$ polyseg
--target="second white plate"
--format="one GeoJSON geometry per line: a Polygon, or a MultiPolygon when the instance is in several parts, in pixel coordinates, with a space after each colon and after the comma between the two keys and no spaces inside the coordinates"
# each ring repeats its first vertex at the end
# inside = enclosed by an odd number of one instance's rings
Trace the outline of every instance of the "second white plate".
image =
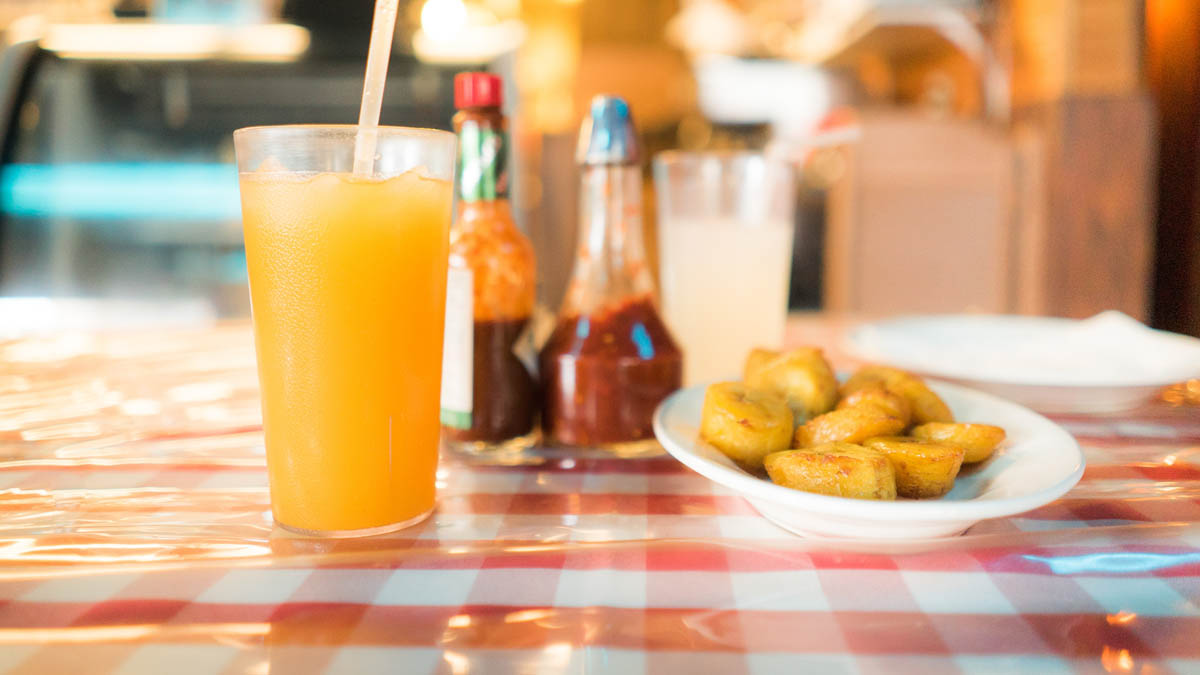
{"type": "Polygon", "coordinates": [[[961,472],[952,491],[940,499],[883,501],[863,500],[820,495],[786,488],[747,473],[698,436],[704,385],[680,390],[663,402],[654,416],[655,435],[670,454],[693,470],[745,497],[762,515],[789,531],[802,535],[867,539],[916,539],[953,536],[984,519],[1015,515],[1049,503],[1067,492],[1082,477],[1085,461],[1076,440],[1059,425],[1019,405],[979,392],[949,384],[929,384],[948,403],[957,419],[999,425],[1005,429],[1009,438],[990,460],[961,472]]]}
{"type": "Polygon", "coordinates": [[[1119,312],[1106,312],[1086,320],[1004,315],[937,315],[905,317],[863,324],[847,336],[846,351],[861,360],[884,363],[989,392],[1049,413],[1104,413],[1132,409],[1152,398],[1166,385],[1200,376],[1200,339],[1149,329],[1119,312]]]}

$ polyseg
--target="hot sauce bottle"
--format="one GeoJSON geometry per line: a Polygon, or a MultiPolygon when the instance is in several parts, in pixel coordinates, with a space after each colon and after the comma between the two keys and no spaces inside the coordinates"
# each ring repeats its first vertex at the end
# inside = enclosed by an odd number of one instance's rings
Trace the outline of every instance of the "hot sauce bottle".
{"type": "Polygon", "coordinates": [[[543,397],[543,431],[547,444],[601,448],[625,457],[661,452],[653,437],[652,416],[659,403],[682,384],[682,355],[656,309],[655,290],[643,247],[640,151],[627,102],[614,96],[596,96],[581,129],[576,158],[581,167],[580,220],[577,252],[572,275],[555,327],[540,356],[543,397]]]}
{"type": "Polygon", "coordinates": [[[506,119],[501,112],[502,80],[496,75],[471,71],[455,77],[455,115],[453,123],[458,136],[457,211],[451,228],[441,414],[444,444],[468,452],[518,451],[535,443],[536,382],[527,365],[535,367],[536,351],[525,334],[535,302],[535,259],[532,244],[516,227],[508,200],[506,119]]]}

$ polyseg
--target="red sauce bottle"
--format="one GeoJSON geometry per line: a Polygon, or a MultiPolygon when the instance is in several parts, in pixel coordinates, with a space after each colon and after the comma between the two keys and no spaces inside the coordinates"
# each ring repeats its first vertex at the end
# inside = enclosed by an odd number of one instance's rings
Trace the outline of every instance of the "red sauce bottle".
{"type": "Polygon", "coordinates": [[[681,386],[683,356],[659,315],[654,299],[655,289],[643,249],[640,154],[628,106],[620,97],[596,96],[581,131],[577,160],[582,165],[581,214],[577,254],[572,276],[555,328],[540,355],[543,396],[543,431],[547,444],[603,448],[625,457],[662,452],[653,437],[652,416],[660,401],[681,386]]]}
{"type": "Polygon", "coordinates": [[[535,299],[535,262],[532,244],[516,227],[508,200],[506,120],[501,112],[501,79],[493,74],[475,72],[458,74],[454,84],[457,109],[453,124],[460,139],[456,191],[458,207],[450,234],[445,353],[443,364],[442,433],[445,445],[474,453],[522,450],[536,442],[537,384],[525,362],[534,367],[535,353],[532,340],[526,333],[535,299]]]}

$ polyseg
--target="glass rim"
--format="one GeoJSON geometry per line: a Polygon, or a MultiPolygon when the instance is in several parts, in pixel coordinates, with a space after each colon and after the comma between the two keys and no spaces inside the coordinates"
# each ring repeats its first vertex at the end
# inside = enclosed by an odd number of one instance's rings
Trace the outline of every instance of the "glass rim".
{"type": "MultiPolygon", "coordinates": [[[[278,131],[313,132],[323,131],[332,132],[336,135],[347,135],[351,137],[357,133],[358,124],[282,124],[280,125],[258,125],[239,128],[233,132],[234,138],[243,137],[278,131]]],[[[456,135],[450,131],[425,127],[412,127],[392,125],[381,125],[375,128],[381,136],[438,139],[457,139],[456,135]]]]}

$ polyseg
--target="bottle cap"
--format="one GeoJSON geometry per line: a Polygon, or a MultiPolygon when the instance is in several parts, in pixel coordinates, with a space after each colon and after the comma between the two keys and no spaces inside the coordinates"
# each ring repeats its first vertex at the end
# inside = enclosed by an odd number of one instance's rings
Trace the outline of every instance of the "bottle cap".
{"type": "Polygon", "coordinates": [[[501,107],[503,99],[502,89],[503,85],[501,78],[494,74],[482,72],[463,72],[455,76],[454,83],[454,89],[455,107],[459,109],[481,107],[501,107]]]}
{"type": "Polygon", "coordinates": [[[609,95],[599,95],[592,99],[589,112],[582,122],[575,159],[581,165],[624,165],[637,164],[642,156],[628,103],[620,97],[609,95]]]}

